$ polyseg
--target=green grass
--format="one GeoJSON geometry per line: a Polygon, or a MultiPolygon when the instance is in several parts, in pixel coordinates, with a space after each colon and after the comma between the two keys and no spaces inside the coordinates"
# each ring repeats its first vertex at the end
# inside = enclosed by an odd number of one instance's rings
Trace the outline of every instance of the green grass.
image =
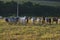
{"type": "Polygon", "coordinates": [[[60,25],[50,25],[42,26],[44,25],[40,26],[26,26],[20,25],[22,26],[16,25],[0,25],[0,40],[59,40],[60,38],[60,25]]]}

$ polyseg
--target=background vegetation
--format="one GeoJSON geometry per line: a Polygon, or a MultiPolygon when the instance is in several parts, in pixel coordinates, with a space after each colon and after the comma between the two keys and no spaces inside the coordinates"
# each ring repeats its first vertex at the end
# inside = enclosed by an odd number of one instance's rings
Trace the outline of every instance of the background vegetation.
{"type": "MultiPolygon", "coordinates": [[[[25,2],[21,4],[19,2],[18,6],[19,4],[19,16],[60,16],[60,6],[53,6],[45,5],[41,5],[37,3],[35,3],[28,1],[29,2],[25,2]]],[[[6,3],[2,1],[0,1],[0,15],[3,16],[13,16],[11,15],[16,16],[17,10],[17,2],[13,1],[7,2],[6,3]]]]}

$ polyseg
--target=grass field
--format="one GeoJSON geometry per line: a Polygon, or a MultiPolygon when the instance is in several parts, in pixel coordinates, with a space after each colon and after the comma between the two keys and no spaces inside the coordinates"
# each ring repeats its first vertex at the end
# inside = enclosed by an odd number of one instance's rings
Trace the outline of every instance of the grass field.
{"type": "Polygon", "coordinates": [[[0,40],[60,40],[60,25],[48,25],[42,26],[44,25],[35,26],[31,26],[33,25],[29,26],[17,25],[2,25],[4,24],[0,25],[0,40]]]}

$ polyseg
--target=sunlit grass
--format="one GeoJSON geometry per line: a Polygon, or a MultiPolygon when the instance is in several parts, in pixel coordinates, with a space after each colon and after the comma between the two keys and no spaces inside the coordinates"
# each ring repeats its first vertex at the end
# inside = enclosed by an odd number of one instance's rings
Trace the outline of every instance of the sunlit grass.
{"type": "Polygon", "coordinates": [[[42,26],[24,26],[12,25],[4,25],[6,26],[2,25],[4,26],[0,26],[0,40],[44,40],[51,39],[52,40],[52,38],[58,40],[56,39],[60,39],[60,25],[50,25],[52,26],[48,25],[44,26],[46,27],[42,26]]]}
{"type": "Polygon", "coordinates": [[[7,23],[5,22],[0,22],[0,40],[59,40],[60,38],[60,25],[55,24],[57,25],[44,25],[46,26],[42,25],[37,25],[39,26],[33,25],[7,25],[7,23]]]}

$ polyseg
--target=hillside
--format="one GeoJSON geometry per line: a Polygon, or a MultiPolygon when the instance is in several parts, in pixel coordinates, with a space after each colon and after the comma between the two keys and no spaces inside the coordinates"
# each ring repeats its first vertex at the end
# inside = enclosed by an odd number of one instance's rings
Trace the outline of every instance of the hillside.
{"type": "MultiPolygon", "coordinates": [[[[40,0],[20,0],[16,1],[18,0],[13,0],[14,1],[21,3],[25,2],[30,1],[34,3],[40,3],[38,4],[43,5],[54,6],[60,6],[59,3],[60,5],[60,1],[58,0],[42,0],[44,1],[40,0]]],[[[11,0],[2,0],[0,1],[8,2],[13,1],[11,0]]]]}
{"type": "Polygon", "coordinates": [[[60,6],[60,2],[56,2],[50,1],[30,1],[34,3],[40,3],[38,4],[43,5],[54,6],[60,6]]]}

